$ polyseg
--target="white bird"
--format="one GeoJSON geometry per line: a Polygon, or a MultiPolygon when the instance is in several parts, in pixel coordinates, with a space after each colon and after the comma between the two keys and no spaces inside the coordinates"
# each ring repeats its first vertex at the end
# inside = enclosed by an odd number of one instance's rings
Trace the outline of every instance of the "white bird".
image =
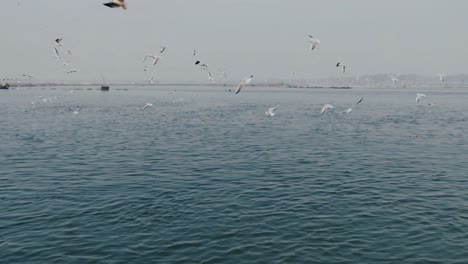
{"type": "Polygon", "coordinates": [[[417,93],[416,96],[416,102],[418,102],[427,96],[425,94],[417,93]]]}
{"type": "Polygon", "coordinates": [[[212,76],[211,72],[208,72],[208,79],[211,83],[215,83],[215,81],[213,77],[212,76]]]}
{"type": "Polygon", "coordinates": [[[153,58],[153,60],[152,65],[156,65],[160,59],[161,57],[153,55],[148,55],[144,57],[143,62],[145,62],[147,58],[153,58]]]}
{"type": "Polygon", "coordinates": [[[62,43],[62,38],[57,38],[55,41],[55,45],[58,46],[62,46],[61,41],[62,43]]]}
{"type": "Polygon", "coordinates": [[[274,111],[278,108],[269,108],[267,109],[269,110],[265,111],[265,115],[269,117],[271,117],[275,116],[275,112],[274,111]]]}
{"type": "Polygon", "coordinates": [[[83,107],[78,107],[74,109],[73,109],[70,107],[68,107],[68,110],[74,113],[72,114],[79,114],[79,112],[82,108],[83,107]]]}
{"type": "Polygon", "coordinates": [[[315,49],[319,44],[320,46],[320,40],[311,35],[308,35],[310,44],[310,50],[309,50],[310,52],[315,49]]]}
{"type": "Polygon", "coordinates": [[[62,59],[58,50],[55,46],[54,49],[54,54],[57,60],[62,60],[62,59]]]}
{"type": "Polygon", "coordinates": [[[396,86],[399,81],[400,80],[394,77],[391,77],[391,79],[394,87],[395,86],[396,86]]]}
{"type": "Polygon", "coordinates": [[[127,8],[127,6],[125,2],[123,1],[125,0],[113,0],[110,2],[102,4],[104,5],[111,8],[117,8],[122,7],[125,11],[127,8]]]}
{"type": "Polygon", "coordinates": [[[342,112],[348,114],[352,112],[353,110],[353,108],[349,108],[344,111],[342,112]]]}
{"type": "Polygon", "coordinates": [[[330,109],[331,109],[335,108],[333,106],[329,104],[325,104],[322,109],[321,111],[321,115],[322,114],[326,112],[330,109]]]}
{"type": "Polygon", "coordinates": [[[238,94],[244,86],[249,84],[252,80],[253,79],[253,75],[251,75],[251,76],[241,81],[240,81],[235,90],[235,94],[238,94]]]}
{"type": "Polygon", "coordinates": [[[160,54],[161,54],[166,50],[167,46],[163,45],[161,45],[160,54]]]}
{"type": "Polygon", "coordinates": [[[444,83],[446,80],[446,75],[444,74],[438,74],[439,78],[441,83],[444,83]]]}
{"type": "Polygon", "coordinates": [[[336,67],[341,67],[342,68],[342,72],[345,73],[346,69],[347,66],[339,62],[336,64],[336,67]]]}
{"type": "Polygon", "coordinates": [[[141,109],[144,110],[149,107],[152,107],[154,105],[150,103],[146,103],[144,107],[141,109]]]}

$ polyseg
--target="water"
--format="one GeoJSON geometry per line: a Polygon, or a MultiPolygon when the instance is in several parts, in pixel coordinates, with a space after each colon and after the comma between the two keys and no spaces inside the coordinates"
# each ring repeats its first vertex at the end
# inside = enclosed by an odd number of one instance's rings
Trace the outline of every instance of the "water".
{"type": "Polygon", "coordinates": [[[111,92],[80,90],[70,93],[68,89],[19,89],[0,92],[0,143],[0,259],[2,263],[468,263],[468,194],[467,190],[468,152],[468,92],[453,90],[318,90],[247,88],[237,95],[224,92],[225,88],[177,87],[147,88],[128,87],[127,91],[111,88],[111,92]],[[366,99],[349,115],[340,113],[362,97],[366,99]],[[335,111],[319,115],[323,103],[335,105],[335,111]],[[424,92],[429,96],[419,104],[415,103],[415,92],[424,92]],[[270,119],[263,114],[270,107],[278,107],[277,115],[270,119]],[[74,116],[67,106],[82,106],[80,113],[74,116]],[[153,108],[138,110],[147,102],[153,103],[153,108]],[[43,102],[43,98],[51,98],[51,102],[43,102]]]}

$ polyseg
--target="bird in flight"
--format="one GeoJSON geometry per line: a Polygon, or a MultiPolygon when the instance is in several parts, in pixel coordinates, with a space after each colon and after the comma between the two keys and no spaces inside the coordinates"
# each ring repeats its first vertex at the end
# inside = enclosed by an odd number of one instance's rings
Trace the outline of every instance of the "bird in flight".
{"type": "Polygon", "coordinates": [[[310,44],[310,51],[314,50],[320,43],[320,40],[311,35],[308,35],[310,44]]]}
{"type": "Polygon", "coordinates": [[[104,5],[111,8],[117,8],[122,7],[125,11],[127,8],[127,6],[125,2],[123,1],[125,0],[113,0],[110,2],[102,4],[104,5]]]}
{"type": "Polygon", "coordinates": [[[342,68],[342,72],[345,73],[346,69],[346,65],[345,65],[340,62],[339,61],[336,65],[336,67],[341,67],[342,68]]]}
{"type": "Polygon", "coordinates": [[[239,83],[236,88],[235,93],[236,94],[238,94],[245,85],[249,84],[252,80],[253,79],[253,75],[251,75],[251,76],[239,82],[239,83]]]}

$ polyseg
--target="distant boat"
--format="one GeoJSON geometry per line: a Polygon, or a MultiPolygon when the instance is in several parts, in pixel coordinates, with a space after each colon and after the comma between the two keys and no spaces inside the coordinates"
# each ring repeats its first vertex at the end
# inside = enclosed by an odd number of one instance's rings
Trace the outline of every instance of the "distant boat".
{"type": "Polygon", "coordinates": [[[9,89],[9,84],[7,83],[3,83],[1,84],[0,85],[0,89],[6,89],[4,90],[9,89]]]}

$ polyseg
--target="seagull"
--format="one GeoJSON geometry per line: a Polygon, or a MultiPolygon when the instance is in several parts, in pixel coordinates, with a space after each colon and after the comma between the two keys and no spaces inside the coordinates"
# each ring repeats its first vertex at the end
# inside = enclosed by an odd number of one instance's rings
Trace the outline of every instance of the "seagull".
{"type": "Polygon", "coordinates": [[[62,46],[61,41],[62,43],[62,38],[57,38],[55,41],[55,45],[58,46],[62,46]]]}
{"type": "Polygon", "coordinates": [[[342,112],[348,114],[352,112],[353,110],[353,108],[349,108],[344,111],[342,112]]]}
{"type": "Polygon", "coordinates": [[[357,105],[361,103],[364,99],[364,97],[361,98],[361,99],[357,101],[355,105],[357,105]]]}
{"type": "Polygon", "coordinates": [[[425,94],[417,93],[416,96],[416,102],[418,102],[427,96],[425,94]]]}
{"type": "Polygon", "coordinates": [[[441,83],[444,83],[446,80],[446,75],[444,74],[438,74],[439,78],[441,83]]]}
{"type": "Polygon", "coordinates": [[[274,111],[278,108],[270,108],[266,111],[265,112],[266,116],[271,117],[275,116],[275,112],[274,111]]]}
{"type": "Polygon", "coordinates": [[[144,57],[143,62],[145,62],[147,58],[153,58],[153,60],[152,65],[156,65],[160,59],[161,57],[153,55],[148,55],[144,57]]]}
{"type": "Polygon", "coordinates": [[[161,45],[160,54],[161,54],[166,50],[167,46],[163,45],[161,45]]]}
{"type": "Polygon", "coordinates": [[[83,107],[78,107],[74,109],[73,109],[70,107],[68,107],[68,111],[69,110],[73,112],[73,114],[77,115],[75,114],[79,114],[79,112],[82,108],[83,107]]]}
{"type": "Polygon", "coordinates": [[[76,69],[72,69],[68,71],[65,73],[69,74],[78,72],[78,70],[76,69]]]}
{"type": "Polygon", "coordinates": [[[343,74],[344,72],[345,74],[346,66],[345,65],[339,62],[336,64],[336,67],[342,67],[343,74]]]}
{"type": "Polygon", "coordinates": [[[320,43],[320,40],[311,35],[308,35],[310,44],[310,51],[314,50],[320,43]]]}
{"type": "Polygon", "coordinates": [[[22,77],[26,77],[30,79],[34,78],[33,77],[33,76],[26,74],[22,74],[22,77]]]}
{"type": "Polygon", "coordinates": [[[62,59],[57,48],[55,46],[54,49],[54,54],[57,60],[62,60],[62,59]]]}
{"type": "Polygon", "coordinates": [[[208,79],[211,83],[215,83],[215,81],[211,74],[211,72],[208,72],[208,79]]]}
{"type": "Polygon", "coordinates": [[[113,0],[110,2],[102,4],[104,5],[111,8],[117,8],[122,7],[125,11],[127,8],[127,6],[125,2],[124,4],[124,0],[113,0]]]}
{"type": "Polygon", "coordinates": [[[399,81],[400,80],[394,77],[391,77],[391,79],[394,87],[395,86],[396,86],[399,81]]]}
{"type": "Polygon", "coordinates": [[[321,115],[322,114],[326,112],[330,109],[331,109],[335,108],[333,106],[329,104],[325,104],[322,109],[321,111],[321,115]]]}
{"type": "Polygon", "coordinates": [[[248,84],[252,81],[253,77],[253,75],[251,75],[251,76],[244,80],[240,81],[236,88],[235,93],[236,94],[238,94],[241,90],[243,87],[244,86],[248,84]]]}
{"type": "Polygon", "coordinates": [[[144,107],[141,109],[144,110],[149,107],[152,107],[154,105],[150,103],[146,103],[144,107]]]}

